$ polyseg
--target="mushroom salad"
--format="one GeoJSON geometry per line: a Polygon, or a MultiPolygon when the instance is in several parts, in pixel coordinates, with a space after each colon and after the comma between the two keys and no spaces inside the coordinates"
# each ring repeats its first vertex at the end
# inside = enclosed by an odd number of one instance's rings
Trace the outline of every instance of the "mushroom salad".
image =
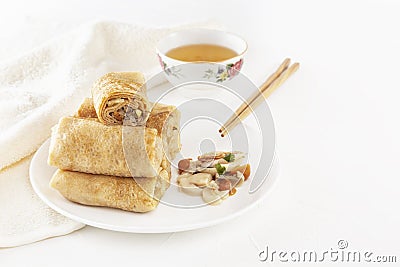
{"type": "Polygon", "coordinates": [[[200,155],[196,161],[190,158],[180,160],[178,164],[179,174],[177,181],[181,191],[192,196],[201,196],[206,203],[213,205],[217,205],[229,196],[236,194],[236,187],[241,186],[243,182],[247,180],[250,174],[250,164],[242,164],[245,157],[245,153],[237,151],[231,152],[227,152],[217,151],[200,155]]]}

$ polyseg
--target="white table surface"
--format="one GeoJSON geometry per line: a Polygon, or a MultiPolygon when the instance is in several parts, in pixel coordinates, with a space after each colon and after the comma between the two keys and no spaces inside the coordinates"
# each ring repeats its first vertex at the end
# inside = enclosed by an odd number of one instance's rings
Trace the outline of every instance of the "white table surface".
{"type": "MultiPolygon", "coordinates": [[[[3,2],[0,10],[2,41],[10,43],[22,28],[42,26],[43,34],[39,36],[27,34],[25,46],[16,51],[8,50],[9,54],[22,52],[57,33],[94,18],[102,18],[153,26],[165,26],[209,19],[224,23],[227,29],[243,36],[249,42],[249,50],[243,71],[258,84],[287,56],[301,63],[301,69],[268,100],[275,119],[281,172],[276,186],[262,204],[240,217],[221,225],[193,231],[169,234],[127,234],[87,227],[69,235],[10,249],[0,249],[0,266],[120,266],[213,266],[219,264],[227,266],[268,265],[258,260],[258,253],[267,245],[274,250],[314,250],[320,252],[337,247],[338,240],[346,240],[352,250],[369,250],[382,255],[395,255],[400,262],[400,193],[400,138],[399,115],[400,83],[398,77],[400,54],[400,3],[395,1],[207,1],[124,1],[120,0],[87,2],[81,1],[28,1],[11,0],[3,2]]],[[[319,265],[335,264],[328,261],[319,265]]]]}

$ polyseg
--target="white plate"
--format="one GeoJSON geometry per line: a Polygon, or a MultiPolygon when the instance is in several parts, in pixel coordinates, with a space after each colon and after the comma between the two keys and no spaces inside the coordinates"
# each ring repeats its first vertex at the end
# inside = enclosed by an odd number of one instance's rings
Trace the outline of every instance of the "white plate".
{"type": "MultiPolygon", "coordinates": [[[[33,157],[30,168],[30,179],[34,190],[45,203],[58,212],[70,218],[91,226],[118,231],[138,233],[160,233],[182,231],[206,227],[220,223],[240,215],[255,205],[265,197],[275,181],[278,173],[277,162],[275,155],[275,140],[273,120],[267,104],[257,109],[254,116],[250,117],[227,137],[221,138],[218,133],[218,121],[225,121],[230,114],[223,110],[216,111],[219,107],[215,105],[215,98],[224,99],[223,106],[235,109],[241,101],[236,95],[222,88],[206,88],[205,84],[196,88],[192,85],[190,89],[182,87],[162,97],[161,102],[177,105],[182,113],[182,153],[181,157],[193,157],[211,148],[226,150],[241,150],[248,153],[248,160],[252,167],[252,176],[239,188],[234,196],[230,197],[218,206],[208,206],[188,207],[193,204],[201,202],[200,197],[192,197],[179,192],[176,186],[172,185],[167,191],[156,210],[143,214],[128,212],[110,208],[85,206],[71,202],[62,197],[57,191],[49,187],[49,182],[56,168],[47,165],[49,140],[45,142],[33,157]],[[204,107],[214,108],[216,118],[204,118],[211,115],[206,112],[202,114],[204,107]],[[212,99],[204,98],[204,94],[208,94],[212,91],[212,99]],[[257,121],[254,117],[261,114],[262,118],[257,121]],[[183,203],[188,205],[178,205],[183,203]]],[[[159,88],[150,90],[148,95],[154,102],[166,89],[159,85],[159,88]]],[[[172,181],[175,182],[177,171],[173,169],[172,181]]]]}

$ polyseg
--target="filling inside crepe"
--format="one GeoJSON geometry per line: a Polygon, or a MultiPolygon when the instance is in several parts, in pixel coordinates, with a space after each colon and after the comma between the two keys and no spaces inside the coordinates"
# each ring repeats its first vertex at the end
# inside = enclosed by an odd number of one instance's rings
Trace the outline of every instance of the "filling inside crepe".
{"type": "Polygon", "coordinates": [[[139,99],[135,98],[114,98],[107,101],[105,110],[106,116],[110,119],[116,124],[119,122],[123,121],[123,124],[129,126],[136,126],[145,124],[148,114],[145,110],[144,102],[139,99]]]}

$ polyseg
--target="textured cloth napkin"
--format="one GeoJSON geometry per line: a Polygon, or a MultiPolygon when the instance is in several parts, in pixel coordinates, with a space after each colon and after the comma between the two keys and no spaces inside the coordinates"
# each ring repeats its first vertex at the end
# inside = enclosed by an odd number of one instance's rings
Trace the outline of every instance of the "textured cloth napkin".
{"type": "MultiPolygon", "coordinates": [[[[89,95],[91,85],[95,79],[109,71],[141,71],[149,75],[158,67],[155,52],[155,47],[158,40],[167,34],[178,29],[195,26],[163,29],[152,29],[114,22],[93,22],[79,27],[73,31],[55,38],[16,58],[0,62],[0,247],[18,246],[54,236],[64,235],[85,226],[66,218],[47,207],[34,193],[29,182],[29,166],[32,155],[50,135],[50,129],[62,116],[74,113],[83,98],[89,95]]],[[[201,26],[210,27],[209,23],[201,26]]]]}

